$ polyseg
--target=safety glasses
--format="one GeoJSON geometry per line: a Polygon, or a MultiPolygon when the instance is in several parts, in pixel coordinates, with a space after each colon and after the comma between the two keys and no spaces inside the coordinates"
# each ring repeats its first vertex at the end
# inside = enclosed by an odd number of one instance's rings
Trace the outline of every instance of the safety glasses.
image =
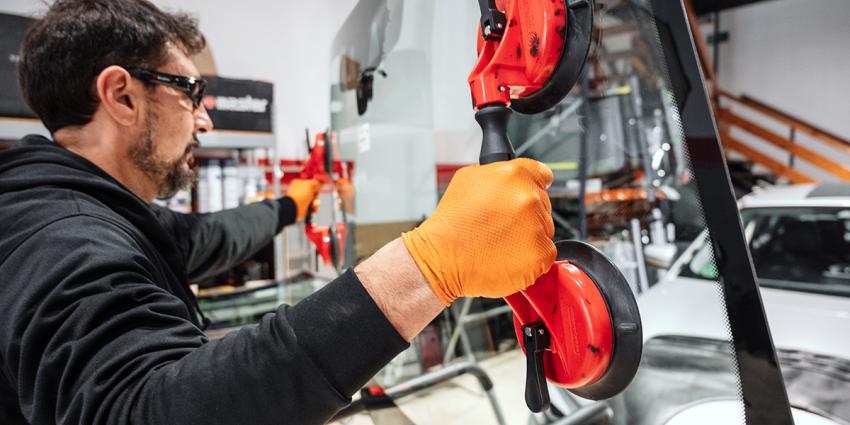
{"type": "Polygon", "coordinates": [[[127,70],[131,76],[146,83],[163,85],[175,88],[185,93],[191,100],[196,109],[200,107],[207,81],[201,78],[182,76],[165,73],[159,71],[139,68],[131,68],[127,70]]]}

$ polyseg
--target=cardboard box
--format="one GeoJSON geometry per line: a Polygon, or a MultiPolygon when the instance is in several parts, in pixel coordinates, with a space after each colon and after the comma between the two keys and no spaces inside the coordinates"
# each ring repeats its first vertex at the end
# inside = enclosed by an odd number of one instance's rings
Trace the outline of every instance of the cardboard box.
{"type": "Polygon", "coordinates": [[[216,75],[218,72],[213,53],[208,43],[203,50],[191,58],[193,62],[198,69],[201,75],[216,75]]]}
{"type": "Polygon", "coordinates": [[[355,262],[358,262],[372,255],[379,249],[389,242],[399,237],[401,233],[409,231],[416,227],[420,223],[417,221],[405,221],[403,222],[391,222],[381,223],[359,224],[353,225],[354,247],[355,262]]]}
{"type": "Polygon", "coordinates": [[[208,83],[203,102],[214,124],[215,130],[228,130],[262,132],[272,132],[272,126],[273,84],[267,82],[226,78],[218,76],[207,76],[208,83]]]}
{"type": "Polygon", "coordinates": [[[28,27],[34,20],[20,16],[0,13],[0,116],[32,118],[36,117],[27,106],[22,98],[17,79],[16,68],[20,58],[20,47],[28,27]]]}
{"type": "Polygon", "coordinates": [[[340,72],[340,83],[344,90],[355,90],[359,84],[360,78],[360,63],[346,55],[341,55],[340,72]]]}

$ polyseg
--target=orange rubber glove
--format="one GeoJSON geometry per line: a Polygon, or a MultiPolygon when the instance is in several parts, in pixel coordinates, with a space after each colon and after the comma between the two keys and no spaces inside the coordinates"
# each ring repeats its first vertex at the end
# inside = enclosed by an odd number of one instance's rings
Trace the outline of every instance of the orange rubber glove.
{"type": "Polygon", "coordinates": [[[318,195],[321,188],[321,184],[318,180],[312,179],[295,179],[291,181],[286,196],[290,197],[296,203],[296,220],[300,221],[305,219],[309,208],[311,208],[318,195]]]}
{"type": "Polygon", "coordinates": [[[344,206],[345,212],[351,214],[353,213],[353,204],[355,191],[353,186],[350,180],[346,178],[340,178],[335,182],[335,186],[337,191],[344,206]]]}
{"type": "Polygon", "coordinates": [[[554,226],[551,215],[551,206],[546,190],[553,180],[552,172],[541,163],[528,159],[518,159],[510,161],[464,167],[456,173],[432,216],[415,229],[402,235],[404,244],[439,299],[446,305],[461,296],[504,297],[525,289],[550,268],[556,258],[556,249],[552,241],[554,226]]]}

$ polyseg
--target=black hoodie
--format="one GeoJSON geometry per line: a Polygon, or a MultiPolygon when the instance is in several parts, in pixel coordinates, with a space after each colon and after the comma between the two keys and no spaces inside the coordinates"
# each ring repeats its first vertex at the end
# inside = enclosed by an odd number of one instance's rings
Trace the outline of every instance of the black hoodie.
{"type": "Polygon", "coordinates": [[[93,164],[45,138],[30,135],[0,156],[0,424],[321,424],[350,401],[350,396],[406,345],[350,271],[294,307],[283,306],[254,325],[209,343],[201,330],[187,281],[222,271],[250,256],[295,217],[292,200],[267,201],[213,214],[181,214],[147,204],[93,164]]]}

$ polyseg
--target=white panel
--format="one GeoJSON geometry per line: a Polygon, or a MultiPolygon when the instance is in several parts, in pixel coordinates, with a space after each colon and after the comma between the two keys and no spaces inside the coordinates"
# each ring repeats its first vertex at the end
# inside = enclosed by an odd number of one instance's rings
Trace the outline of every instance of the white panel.
{"type": "MultiPolygon", "coordinates": [[[[357,116],[354,90],[338,94],[339,107],[334,125],[338,127],[340,148],[343,158],[353,160],[355,164],[353,182],[356,189],[354,222],[361,224],[418,220],[433,213],[437,200],[433,111],[436,100],[432,91],[437,83],[432,76],[434,55],[429,44],[420,40],[431,40],[435,13],[434,4],[429,1],[408,1],[403,4],[401,32],[397,42],[385,56],[380,67],[388,77],[376,76],[374,80],[373,97],[364,116],[357,116]]],[[[325,74],[335,79],[339,69],[335,67],[325,74]]]]}
{"type": "Polygon", "coordinates": [[[730,92],[747,94],[768,104],[850,139],[850,85],[846,82],[850,71],[850,0],[774,0],[721,13],[721,29],[730,32],[730,41],[720,46],[720,67],[718,75],[720,86],[730,92]]]}

